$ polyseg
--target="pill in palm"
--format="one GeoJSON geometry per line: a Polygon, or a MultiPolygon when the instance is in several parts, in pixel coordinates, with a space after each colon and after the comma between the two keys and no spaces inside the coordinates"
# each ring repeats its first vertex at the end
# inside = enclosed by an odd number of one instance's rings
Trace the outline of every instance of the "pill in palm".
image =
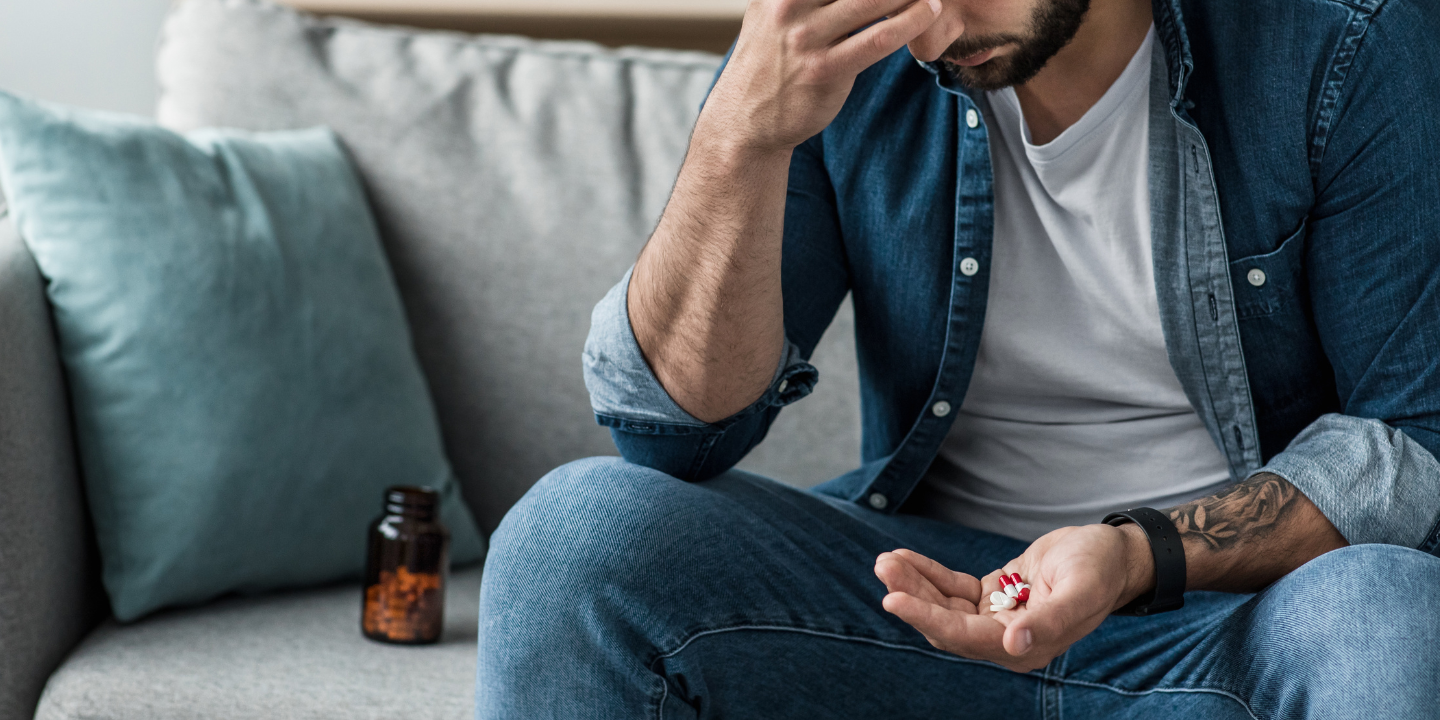
{"type": "Polygon", "coordinates": [[[1003,592],[1008,596],[1013,598],[1018,595],[1018,588],[1010,580],[1008,576],[1002,573],[999,577],[999,581],[1003,592]]]}
{"type": "MultiPolygon", "coordinates": [[[[1009,600],[1009,604],[1005,609],[1028,601],[1030,593],[1030,584],[1023,581],[1018,572],[1006,574],[1002,570],[998,578],[1003,594],[1000,590],[992,594],[992,602],[994,597],[1002,594],[1009,600]]],[[[1002,603],[996,603],[991,607],[1000,606],[1002,603]]]]}
{"type": "Polygon", "coordinates": [[[1002,609],[1011,609],[1015,607],[1017,603],[1015,599],[999,591],[991,592],[990,599],[992,606],[997,606],[1002,609]]]}

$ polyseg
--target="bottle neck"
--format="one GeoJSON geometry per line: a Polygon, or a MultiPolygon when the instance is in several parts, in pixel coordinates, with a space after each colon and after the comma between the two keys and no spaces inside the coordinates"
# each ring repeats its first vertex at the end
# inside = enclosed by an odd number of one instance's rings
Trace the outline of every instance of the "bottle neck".
{"type": "Polygon", "coordinates": [[[437,492],[428,488],[405,486],[395,486],[386,490],[384,501],[385,510],[387,514],[400,516],[406,519],[421,522],[434,521],[438,513],[439,496],[437,492]]]}

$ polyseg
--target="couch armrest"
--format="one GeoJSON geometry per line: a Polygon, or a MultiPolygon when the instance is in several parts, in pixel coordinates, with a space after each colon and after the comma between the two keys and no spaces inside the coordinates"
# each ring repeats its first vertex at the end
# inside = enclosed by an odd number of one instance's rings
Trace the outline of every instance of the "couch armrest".
{"type": "Polygon", "coordinates": [[[37,266],[14,228],[0,195],[0,720],[29,720],[49,674],[107,610],[99,582],[97,555],[78,473],[70,423],[70,414],[50,316],[37,266]]]}

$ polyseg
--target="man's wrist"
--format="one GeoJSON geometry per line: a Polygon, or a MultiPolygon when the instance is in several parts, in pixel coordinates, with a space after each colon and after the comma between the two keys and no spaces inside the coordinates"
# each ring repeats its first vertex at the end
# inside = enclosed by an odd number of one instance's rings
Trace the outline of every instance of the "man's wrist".
{"type": "Polygon", "coordinates": [[[1149,540],[1144,530],[1136,523],[1125,523],[1114,528],[1120,532],[1124,542],[1124,552],[1126,572],[1126,581],[1123,592],[1114,609],[1117,609],[1154,590],[1156,583],[1156,570],[1154,556],[1149,540]]]}
{"type": "Polygon", "coordinates": [[[796,146],[772,138],[760,137],[745,131],[746,122],[716,113],[702,115],[695,126],[691,141],[691,153],[704,156],[709,162],[737,168],[748,168],[751,164],[778,161],[783,161],[788,169],[789,158],[796,146]]]}

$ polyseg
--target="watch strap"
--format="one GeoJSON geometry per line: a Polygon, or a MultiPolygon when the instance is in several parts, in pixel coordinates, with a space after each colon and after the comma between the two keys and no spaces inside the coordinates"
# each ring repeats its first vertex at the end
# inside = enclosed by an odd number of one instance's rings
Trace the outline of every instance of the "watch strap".
{"type": "Polygon", "coordinates": [[[1136,523],[1146,534],[1155,564],[1155,588],[1150,592],[1142,595],[1113,613],[1117,615],[1144,616],[1183,608],[1186,579],[1186,567],[1184,551],[1178,530],[1168,516],[1152,508],[1142,507],[1108,514],[1103,520],[1104,524],[1117,526],[1130,522],[1136,523]]]}

